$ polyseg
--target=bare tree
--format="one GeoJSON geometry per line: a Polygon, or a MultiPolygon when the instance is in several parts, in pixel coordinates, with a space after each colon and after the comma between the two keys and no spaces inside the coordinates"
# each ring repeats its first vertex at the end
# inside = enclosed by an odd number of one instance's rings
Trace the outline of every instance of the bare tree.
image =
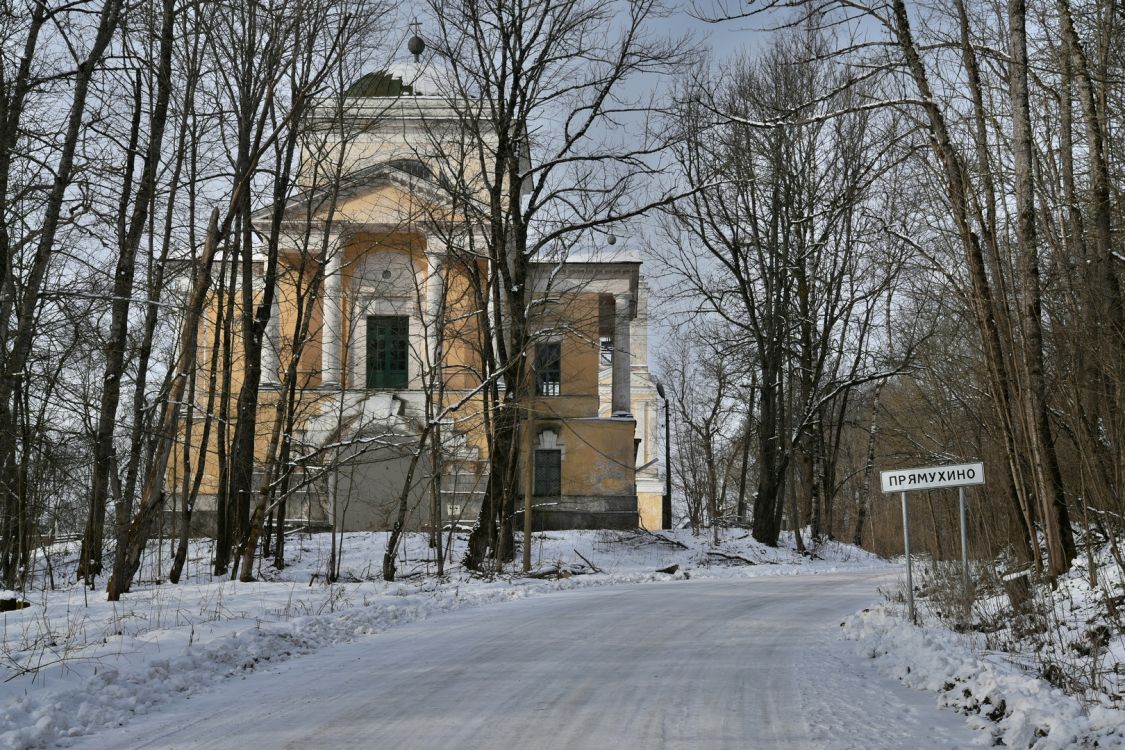
{"type": "MultiPolygon", "coordinates": [[[[252,248],[250,192],[266,154],[279,156],[273,178],[275,202],[283,199],[290,188],[289,168],[303,113],[309,99],[325,85],[325,78],[339,59],[343,31],[350,26],[352,15],[322,6],[317,14],[283,5],[268,11],[255,6],[232,10],[231,26],[245,32],[218,45],[220,60],[226,54],[233,63],[228,67],[241,85],[230,87],[236,95],[234,125],[236,147],[233,152],[231,189],[223,212],[213,208],[205,237],[203,250],[196,266],[180,336],[180,350],[174,365],[174,378],[155,429],[160,433],[124,549],[122,573],[110,580],[109,595],[112,600],[128,589],[146,542],[164,506],[164,486],[169,456],[180,422],[182,401],[196,360],[200,319],[210,298],[212,266],[221,247],[224,258],[242,256],[240,293],[244,335],[249,332],[249,376],[242,384],[255,392],[260,365],[252,361],[260,355],[262,335],[272,304],[267,292],[265,313],[259,305],[257,318],[246,329],[247,311],[252,307],[252,268],[247,264],[252,248]]],[[[233,286],[227,289],[229,304],[234,304],[233,286]]],[[[235,445],[248,438],[239,435],[236,426],[235,445]]],[[[227,320],[233,320],[233,308],[228,307],[227,320]]],[[[220,518],[226,517],[227,507],[220,507],[220,518]]],[[[244,456],[245,446],[231,457],[244,456]]],[[[220,539],[219,548],[230,550],[220,539]]],[[[245,461],[237,471],[246,472],[245,461]]],[[[224,466],[226,476],[235,472],[224,466]]]]}
{"type": "Polygon", "coordinates": [[[870,79],[878,79],[887,95],[869,106],[893,107],[920,124],[929,137],[928,151],[916,154],[921,184],[938,186],[918,213],[950,216],[913,239],[915,252],[942,273],[974,319],[1006,483],[1026,537],[1016,547],[1038,564],[1036,527],[1041,527],[1051,576],[1066,572],[1074,553],[1069,504],[1075,495],[1094,496],[1107,507],[1120,503],[1120,421],[1117,417],[1121,359],[1121,269],[1113,262],[1109,175],[1112,128],[1108,126],[1113,39],[1118,32],[1111,3],[1091,3],[1077,14],[1068,2],[1011,2],[1002,7],[959,1],[951,7],[910,7],[902,1],[883,4],[776,2],[768,8],[794,10],[800,20],[828,27],[858,12],[868,19],[867,44],[850,44],[825,54],[862,58],[870,79]],[[1082,343],[1061,332],[1078,324],[1082,343]],[[1059,457],[1063,450],[1076,450],[1077,462],[1059,457]]]}
{"type": "Polygon", "coordinates": [[[636,136],[645,130],[644,115],[652,106],[627,96],[627,83],[642,75],[666,73],[685,57],[675,44],[654,38],[650,29],[663,10],[656,0],[631,0],[620,9],[584,0],[539,0],[518,5],[464,3],[430,0],[429,9],[434,31],[426,35],[446,90],[440,92],[458,112],[464,137],[442,156],[452,166],[446,178],[452,201],[463,214],[462,228],[447,242],[466,258],[477,258],[485,264],[478,277],[483,342],[486,348],[484,380],[504,383],[503,391],[494,386],[487,392],[487,423],[491,468],[479,522],[470,539],[466,564],[479,569],[487,558],[505,559],[514,553],[510,524],[517,487],[517,433],[530,387],[530,368],[524,366],[536,331],[529,268],[534,258],[560,257],[593,230],[637,216],[664,200],[642,187],[660,175],[652,156],[666,147],[662,138],[636,136]]]}
{"type": "Polygon", "coordinates": [[[727,523],[727,480],[730,473],[724,468],[732,465],[741,440],[735,389],[738,372],[730,366],[731,358],[713,350],[714,341],[696,331],[683,331],[678,341],[660,358],[659,366],[676,407],[675,438],[676,459],[672,467],[686,505],[687,519],[696,534],[704,526],[710,527],[713,544],[718,544],[721,527],[727,523]]]}
{"type": "Polygon", "coordinates": [[[27,485],[20,480],[20,446],[29,435],[19,432],[17,419],[29,385],[24,379],[34,345],[40,333],[39,318],[48,271],[57,257],[59,229],[67,220],[63,213],[75,173],[75,160],[85,132],[83,125],[92,81],[100,71],[121,19],[121,0],[106,0],[96,12],[93,36],[83,44],[69,46],[71,68],[57,71],[57,75],[73,81],[73,91],[59,129],[61,137],[46,140],[53,146],[47,155],[25,153],[28,106],[38,88],[43,86],[42,61],[50,55],[43,42],[49,25],[85,13],[85,8],[35,2],[28,17],[15,13],[12,30],[23,37],[22,54],[15,63],[5,56],[3,78],[0,83],[3,118],[0,135],[0,192],[5,198],[5,210],[0,218],[0,355],[5,375],[0,381],[0,470],[3,474],[2,574],[6,585],[14,586],[19,566],[26,566],[32,520],[25,492],[27,485]],[[14,212],[8,199],[19,186],[13,172],[26,166],[26,157],[41,163],[44,158],[53,166],[50,186],[36,208],[36,231],[26,233],[22,212],[14,212]]]}
{"type": "MultiPolygon", "coordinates": [[[[146,128],[148,143],[142,150],[139,144],[142,112],[142,79],[139,71],[134,84],[134,111],[120,203],[119,246],[112,293],[110,330],[106,346],[106,360],[94,448],[94,469],[89,515],[79,570],[91,586],[93,575],[100,570],[102,531],[110,473],[116,464],[113,448],[114,428],[117,423],[137,256],[144,234],[150,231],[173,82],[172,77],[175,19],[174,0],[164,0],[161,6],[157,65],[151,72],[156,91],[146,128]],[[133,186],[133,153],[144,153],[143,165],[135,190],[133,186]]],[[[116,499],[117,545],[122,548],[131,511],[132,497],[125,492],[116,499]]],[[[144,398],[143,384],[136,392],[144,398]]],[[[134,420],[139,422],[141,415],[135,411],[134,420]]]]}
{"type": "Polygon", "coordinates": [[[879,183],[898,160],[895,119],[876,116],[862,106],[862,90],[850,85],[854,73],[826,58],[826,40],[812,25],[780,35],[759,59],[741,61],[726,82],[694,84],[693,91],[717,91],[714,96],[692,94],[678,113],[683,142],[676,152],[686,181],[698,190],[676,205],[668,225],[676,252],[666,259],[669,269],[686,282],[686,294],[703,299],[703,309],[729,326],[729,352],[736,341],[753,347],[757,384],[756,406],[758,484],[753,510],[753,534],[761,542],[776,544],[785,508],[785,484],[793,459],[799,459],[808,506],[820,513],[821,502],[814,499],[826,481],[814,477],[814,463],[830,468],[833,409],[838,419],[851,388],[886,375],[869,342],[882,300],[893,281],[898,261],[882,229],[889,203],[877,201],[879,183]]]}

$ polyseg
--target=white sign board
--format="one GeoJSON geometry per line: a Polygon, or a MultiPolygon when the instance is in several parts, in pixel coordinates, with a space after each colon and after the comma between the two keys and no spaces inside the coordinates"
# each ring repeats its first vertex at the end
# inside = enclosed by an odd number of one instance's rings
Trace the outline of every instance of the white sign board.
{"type": "Polygon", "coordinates": [[[883,493],[900,492],[972,485],[981,485],[985,483],[983,463],[972,463],[947,466],[881,471],[881,484],[883,493]]]}

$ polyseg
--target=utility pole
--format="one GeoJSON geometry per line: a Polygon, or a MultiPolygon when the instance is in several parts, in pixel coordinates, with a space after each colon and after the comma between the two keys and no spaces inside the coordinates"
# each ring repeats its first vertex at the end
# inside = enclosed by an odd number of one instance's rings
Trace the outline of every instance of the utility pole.
{"type": "Polygon", "coordinates": [[[657,393],[664,402],[665,420],[665,489],[662,501],[662,522],[661,526],[663,530],[670,530],[672,526],[672,515],[671,502],[672,498],[671,475],[670,413],[669,402],[661,382],[656,384],[657,393]]]}
{"type": "Polygon", "coordinates": [[[524,430],[525,452],[525,474],[523,540],[523,570],[526,574],[531,568],[532,528],[532,503],[534,475],[534,432],[533,428],[534,416],[530,390],[529,390],[524,430]]]}

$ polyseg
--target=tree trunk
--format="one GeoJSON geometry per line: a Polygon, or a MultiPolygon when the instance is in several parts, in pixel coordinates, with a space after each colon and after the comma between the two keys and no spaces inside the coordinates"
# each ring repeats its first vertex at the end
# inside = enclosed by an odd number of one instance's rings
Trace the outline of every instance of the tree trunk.
{"type": "MultiPolygon", "coordinates": [[[[741,466],[739,478],[739,488],[736,514],[738,524],[745,524],[747,507],[746,500],[746,492],[749,456],[752,437],[752,430],[754,407],[756,399],[757,382],[755,372],[751,385],[750,393],[747,399],[747,411],[741,444],[741,466]]],[[[670,466],[666,470],[670,471],[670,466]]]]}
{"type": "MultiPolygon", "coordinates": [[[[984,350],[990,392],[1001,424],[1009,476],[1018,498],[1028,497],[1024,474],[1018,463],[1019,454],[1015,434],[1016,406],[1012,397],[1013,385],[1006,363],[998,322],[1003,315],[997,308],[987,273],[980,238],[971,225],[969,192],[966,183],[968,172],[952,140],[944,117],[936,102],[927,74],[912,36],[908,14],[903,0],[894,0],[892,4],[897,42],[904,56],[908,72],[914,81],[924,105],[931,135],[931,147],[942,168],[953,217],[958,229],[970,275],[972,290],[972,305],[984,350]]],[[[1030,506],[1026,505],[1021,510],[1026,516],[1030,506]]],[[[1034,547],[1034,540],[1029,540],[1029,545],[1034,547]]]]}
{"type": "Polygon", "coordinates": [[[1100,116],[1095,85],[1091,79],[1089,62],[1076,30],[1069,0],[1057,0],[1061,34],[1066,49],[1070,56],[1070,69],[1073,75],[1086,129],[1091,184],[1089,206],[1093,227],[1096,271],[1093,280],[1104,323],[1108,333],[1120,343],[1125,335],[1125,307],[1122,302],[1122,291],[1114,267],[1112,241],[1112,203],[1108,163],[1105,151],[1105,124],[1100,116]]]}
{"type": "Polygon", "coordinates": [[[770,350],[771,367],[767,365],[764,357],[760,390],[759,459],[759,480],[754,505],[751,533],[754,539],[770,546],[776,546],[781,532],[781,511],[785,504],[784,477],[787,470],[785,447],[781,445],[786,422],[781,382],[780,355],[770,350]]]}
{"type": "MultiPolygon", "coordinates": [[[[263,346],[267,345],[265,335],[272,313],[278,277],[281,226],[285,211],[298,139],[298,130],[292,129],[284,145],[280,168],[274,187],[270,232],[267,244],[267,255],[262,274],[263,288],[261,299],[255,309],[252,303],[252,245],[248,237],[243,240],[243,349],[244,377],[237,404],[237,425],[231,459],[232,467],[232,493],[237,499],[239,526],[245,530],[243,541],[243,571],[239,580],[248,580],[258,537],[262,531],[263,515],[270,496],[267,488],[276,469],[269,471],[270,477],[263,476],[257,503],[250,518],[250,498],[252,487],[263,346]]],[[[285,420],[285,409],[280,406],[275,411],[273,430],[267,453],[266,462],[276,467],[274,456],[279,446],[281,425],[285,420]]],[[[303,112],[302,99],[297,92],[291,107],[299,118],[303,112]]],[[[249,206],[244,207],[249,228],[249,206]]]]}
{"type": "Polygon", "coordinates": [[[420,460],[427,450],[427,445],[434,422],[429,422],[420,435],[418,444],[412,453],[407,472],[399,497],[395,521],[389,535],[383,558],[382,567],[383,579],[389,582],[395,580],[396,570],[395,560],[398,548],[405,526],[409,503],[410,491],[413,485],[413,478],[420,460]]]}
{"type": "Polygon", "coordinates": [[[1068,571],[1075,554],[1075,550],[1059,465],[1048,416],[1043,371],[1042,315],[1034,200],[1033,154],[1027,81],[1026,0],[1009,0],[1008,11],[1011,37],[1010,54],[1011,95],[1013,110],[1013,141],[1015,192],[1017,212],[1016,230],[1019,243],[1018,265],[1022,284],[1021,321],[1024,335],[1023,358],[1028,386],[1023,393],[1027,424],[1030,432],[1035,480],[1048,551],[1049,572],[1053,577],[1068,571]]]}
{"type": "Polygon", "coordinates": [[[858,547],[862,545],[862,539],[864,527],[870,504],[870,496],[875,491],[872,483],[876,450],[876,443],[878,431],[878,413],[881,392],[885,381],[879,379],[875,386],[873,396],[865,462],[863,474],[862,494],[857,512],[857,519],[853,537],[853,544],[858,547]]]}

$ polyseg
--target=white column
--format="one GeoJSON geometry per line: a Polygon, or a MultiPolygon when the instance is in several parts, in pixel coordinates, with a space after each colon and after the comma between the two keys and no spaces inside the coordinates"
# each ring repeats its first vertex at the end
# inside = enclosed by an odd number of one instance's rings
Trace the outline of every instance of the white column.
{"type": "Polygon", "coordinates": [[[279,384],[279,355],[281,343],[280,328],[280,316],[279,285],[275,283],[270,315],[264,334],[261,359],[261,383],[273,385],[279,384]]]}
{"type": "Polygon", "coordinates": [[[428,275],[426,281],[426,296],[425,329],[427,338],[426,347],[429,368],[433,369],[440,366],[441,352],[439,341],[442,323],[442,300],[444,292],[444,280],[442,274],[442,256],[435,254],[427,254],[428,268],[428,275]]]}
{"type": "Polygon", "coordinates": [[[642,279],[638,284],[635,309],[636,313],[630,324],[631,336],[631,348],[630,352],[631,360],[639,365],[647,366],[648,362],[647,342],[648,336],[648,303],[649,291],[647,282],[642,279]]]}
{"type": "Polygon", "coordinates": [[[631,416],[630,389],[630,294],[617,294],[615,298],[615,322],[613,340],[611,416],[631,416]]]}
{"type": "Polygon", "coordinates": [[[342,297],[342,266],[344,247],[340,238],[333,236],[325,249],[325,274],[322,299],[322,368],[321,379],[324,386],[341,386],[342,347],[341,343],[343,302],[342,297]]]}

